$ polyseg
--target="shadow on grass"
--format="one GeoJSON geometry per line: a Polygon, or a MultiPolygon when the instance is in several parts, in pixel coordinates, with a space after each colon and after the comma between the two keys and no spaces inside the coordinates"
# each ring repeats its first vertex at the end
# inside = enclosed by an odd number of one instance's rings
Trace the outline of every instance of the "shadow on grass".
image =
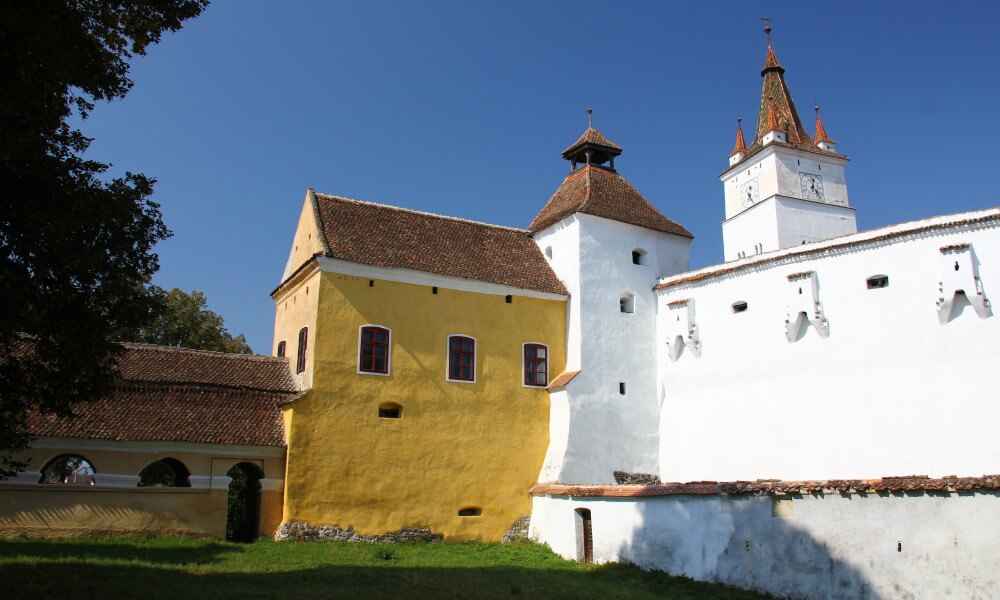
{"type": "Polygon", "coordinates": [[[179,543],[164,543],[172,538],[140,538],[119,538],[76,540],[71,538],[55,540],[29,539],[16,539],[0,540],[0,561],[17,561],[21,559],[36,559],[43,556],[45,561],[84,561],[95,560],[150,563],[169,565],[207,564],[218,561],[223,554],[239,553],[245,551],[243,546],[213,542],[206,543],[202,542],[186,544],[182,538],[179,543]],[[156,545],[156,540],[165,545],[156,545]]]}
{"type": "Polygon", "coordinates": [[[438,598],[501,599],[657,598],[738,600],[762,598],[753,593],[642,571],[636,567],[615,565],[575,571],[518,568],[514,567],[438,568],[392,566],[391,560],[384,566],[327,566],[301,570],[274,572],[212,572],[207,570],[66,562],[9,563],[0,565],[0,578],[6,587],[5,598],[141,598],[145,599],[190,597],[247,599],[260,598],[361,598],[365,599],[438,598]]]}

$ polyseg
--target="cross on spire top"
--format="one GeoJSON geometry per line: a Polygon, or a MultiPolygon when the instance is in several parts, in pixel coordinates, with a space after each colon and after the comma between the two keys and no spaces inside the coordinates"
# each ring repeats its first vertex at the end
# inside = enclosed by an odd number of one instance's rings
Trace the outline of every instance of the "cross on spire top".
{"type": "Polygon", "coordinates": [[[764,28],[764,32],[766,33],[768,41],[768,45],[771,46],[771,39],[770,35],[772,30],[771,23],[771,18],[766,15],[760,18],[765,24],[764,28]]]}

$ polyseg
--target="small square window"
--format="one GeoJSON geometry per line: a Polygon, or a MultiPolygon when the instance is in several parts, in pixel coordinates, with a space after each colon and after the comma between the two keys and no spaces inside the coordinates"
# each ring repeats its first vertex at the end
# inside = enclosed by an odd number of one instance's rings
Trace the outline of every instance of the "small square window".
{"type": "Polygon", "coordinates": [[[748,308],[748,303],[744,301],[740,301],[732,304],[732,313],[740,313],[746,311],[748,308]]]}
{"type": "Polygon", "coordinates": [[[876,275],[878,276],[873,276],[867,279],[867,289],[875,289],[886,288],[889,284],[889,280],[888,276],[884,275],[876,275]]]}
{"type": "Polygon", "coordinates": [[[378,407],[378,417],[384,419],[401,419],[402,406],[392,403],[387,403],[378,407]]]}

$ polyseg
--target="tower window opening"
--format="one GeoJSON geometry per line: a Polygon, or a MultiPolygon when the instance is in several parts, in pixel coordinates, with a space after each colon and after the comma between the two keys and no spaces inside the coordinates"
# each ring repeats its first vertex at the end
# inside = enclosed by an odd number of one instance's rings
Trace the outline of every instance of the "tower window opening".
{"type": "Polygon", "coordinates": [[[308,333],[308,327],[304,327],[299,331],[298,338],[298,343],[296,361],[296,373],[300,374],[305,371],[306,363],[306,356],[308,333]]]}
{"type": "Polygon", "coordinates": [[[646,258],[647,253],[643,250],[638,248],[633,250],[631,254],[632,258],[632,263],[636,265],[644,265],[647,263],[646,258]]]}
{"type": "Polygon", "coordinates": [[[285,357],[286,353],[286,341],[283,340],[278,342],[276,353],[277,357],[281,358],[285,357]]]}
{"type": "Polygon", "coordinates": [[[886,275],[875,275],[868,278],[866,282],[867,286],[867,289],[879,289],[888,287],[889,283],[889,277],[886,275]]]}
{"type": "Polygon", "coordinates": [[[745,301],[739,301],[732,304],[732,311],[734,314],[744,312],[748,309],[748,303],[745,301]]]}
{"type": "Polygon", "coordinates": [[[619,394],[624,396],[625,394],[626,396],[626,383],[624,382],[619,382],[619,394]]]}
{"type": "Polygon", "coordinates": [[[634,296],[627,293],[620,297],[620,312],[630,314],[635,312],[634,296]]]}
{"type": "Polygon", "coordinates": [[[551,260],[553,257],[553,251],[552,246],[547,246],[544,252],[546,257],[551,260]]]}

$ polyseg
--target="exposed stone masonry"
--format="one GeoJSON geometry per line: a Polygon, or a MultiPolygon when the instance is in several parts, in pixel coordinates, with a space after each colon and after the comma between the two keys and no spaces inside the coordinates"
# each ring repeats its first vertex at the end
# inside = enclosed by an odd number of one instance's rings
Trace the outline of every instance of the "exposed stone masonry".
{"type": "Polygon", "coordinates": [[[323,540],[330,541],[340,541],[362,543],[436,542],[443,540],[443,534],[433,532],[427,528],[406,528],[393,532],[389,532],[377,535],[364,535],[357,533],[351,525],[345,529],[335,526],[320,526],[302,522],[289,522],[281,524],[275,535],[275,540],[280,541],[294,540],[307,541],[323,540]]]}
{"type": "Polygon", "coordinates": [[[630,484],[651,485],[655,485],[660,483],[658,476],[652,474],[640,473],[632,473],[621,471],[614,471],[613,473],[616,484],[630,484]]]}
{"type": "Polygon", "coordinates": [[[505,533],[501,539],[501,543],[508,543],[522,539],[527,539],[530,525],[530,515],[523,515],[519,517],[505,533]]]}

